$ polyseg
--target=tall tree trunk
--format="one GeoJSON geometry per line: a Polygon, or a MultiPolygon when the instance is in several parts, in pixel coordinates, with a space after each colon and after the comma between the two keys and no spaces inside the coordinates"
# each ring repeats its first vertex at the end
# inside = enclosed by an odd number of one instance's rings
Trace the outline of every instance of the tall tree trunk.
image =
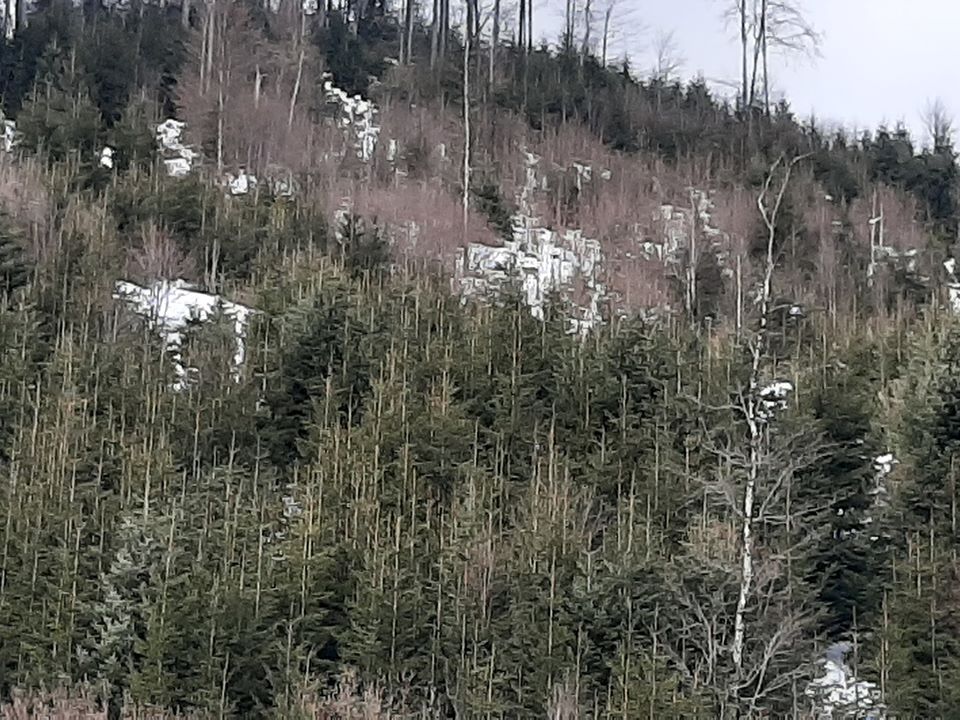
{"type": "Polygon", "coordinates": [[[465,248],[468,236],[470,173],[470,101],[469,78],[472,16],[474,7],[472,3],[468,0],[467,4],[466,25],[464,35],[463,73],[463,110],[464,132],[463,163],[463,192],[462,199],[463,243],[465,248]]]}
{"type": "Polygon", "coordinates": [[[449,0],[440,0],[441,14],[440,39],[440,50],[439,55],[441,63],[445,61],[449,36],[450,9],[449,0]]]}
{"type": "Polygon", "coordinates": [[[296,78],[291,96],[288,117],[288,133],[292,128],[296,104],[301,85],[303,70],[305,50],[301,42],[296,78]]]}
{"type": "Polygon", "coordinates": [[[500,22],[501,0],[495,0],[493,9],[491,47],[490,45],[488,86],[492,88],[494,84],[495,64],[495,58],[498,50],[500,34],[500,22]]]}
{"type": "Polygon", "coordinates": [[[526,44],[525,40],[526,34],[526,0],[520,0],[519,7],[518,30],[518,35],[517,46],[519,50],[521,58],[525,55],[526,49],[526,44]]]}
{"type": "Polygon", "coordinates": [[[527,17],[527,47],[528,55],[532,54],[533,48],[533,0],[528,0],[527,17]]]}
{"type": "Polygon", "coordinates": [[[613,7],[611,2],[605,10],[604,19],[602,46],[602,66],[606,69],[608,60],[608,43],[610,24],[613,7]]]}
{"type": "Polygon", "coordinates": [[[748,68],[749,42],[747,26],[747,0],[739,0],[741,56],[741,109],[746,112],[748,105],[748,68]]]}
{"type": "Polygon", "coordinates": [[[414,22],[416,17],[415,0],[407,0],[407,9],[406,38],[406,46],[407,56],[406,60],[408,64],[412,62],[413,38],[413,34],[414,22]]]}
{"type": "Polygon", "coordinates": [[[757,485],[760,479],[763,461],[764,424],[761,391],[762,364],[766,357],[768,315],[772,296],[772,283],[775,266],[774,244],[777,238],[776,228],[777,220],[790,180],[792,169],[805,156],[798,156],[785,166],[784,175],[778,187],[776,197],[771,201],[769,195],[774,178],[784,159],[779,157],[771,167],[757,201],[767,236],[764,272],[759,299],[759,327],[750,344],[751,362],[748,392],[742,407],[749,432],[748,443],[748,457],[741,515],[740,575],[731,652],[738,683],[743,683],[743,653],[747,641],[746,610],[753,584],[755,555],[753,529],[757,485]]]}
{"type": "Polygon", "coordinates": [[[762,0],[762,30],[761,34],[762,52],[763,74],[764,107],[766,116],[770,116],[769,82],[768,67],[768,44],[767,40],[768,34],[768,0],[762,0]]]}
{"type": "Polygon", "coordinates": [[[430,42],[430,68],[435,69],[437,62],[439,47],[439,28],[440,20],[439,16],[440,8],[439,0],[433,0],[432,9],[432,16],[430,42]]]}
{"type": "Polygon", "coordinates": [[[585,0],[584,13],[584,32],[580,59],[581,65],[584,63],[589,52],[589,46],[591,38],[592,18],[591,14],[592,8],[592,4],[591,0],[585,0]]]}
{"type": "Polygon", "coordinates": [[[217,171],[219,177],[223,172],[223,140],[224,118],[223,72],[221,68],[218,72],[218,89],[217,112],[217,140],[216,144],[217,166],[217,171]]]}

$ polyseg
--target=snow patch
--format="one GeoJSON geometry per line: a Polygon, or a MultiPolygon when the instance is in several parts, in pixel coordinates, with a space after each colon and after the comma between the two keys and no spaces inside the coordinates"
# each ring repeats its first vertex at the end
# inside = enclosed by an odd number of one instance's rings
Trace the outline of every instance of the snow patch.
{"type": "Polygon", "coordinates": [[[219,310],[234,321],[236,348],[233,360],[235,377],[239,380],[239,371],[245,359],[245,338],[250,317],[255,312],[252,308],[225,300],[220,296],[196,290],[182,279],[172,281],[160,280],[147,287],[126,281],[118,281],[115,286],[114,298],[123,301],[148,322],[163,337],[167,350],[171,353],[177,378],[174,389],[183,389],[187,383],[188,369],[184,366],[180,352],[186,327],[193,320],[206,321],[219,310]]]}

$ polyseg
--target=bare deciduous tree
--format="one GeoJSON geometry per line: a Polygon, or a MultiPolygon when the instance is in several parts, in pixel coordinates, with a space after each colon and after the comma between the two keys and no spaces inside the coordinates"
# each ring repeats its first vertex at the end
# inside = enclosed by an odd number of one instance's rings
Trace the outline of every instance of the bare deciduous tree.
{"type": "Polygon", "coordinates": [[[954,128],[953,117],[940,97],[928,102],[921,115],[925,133],[932,149],[937,152],[952,144],[954,128]]]}
{"type": "Polygon", "coordinates": [[[741,77],[740,100],[741,106],[745,111],[756,106],[761,101],[758,93],[762,92],[762,104],[765,112],[769,112],[769,52],[779,52],[787,54],[815,54],[819,51],[820,35],[806,17],[800,0],[727,0],[729,4],[725,12],[726,21],[735,23],[738,31],[741,57],[741,77]]]}
{"type": "Polygon", "coordinates": [[[661,83],[667,83],[677,75],[683,66],[684,59],[679,50],[674,31],[660,31],[656,35],[653,46],[654,62],[652,70],[653,77],[661,83]]]}

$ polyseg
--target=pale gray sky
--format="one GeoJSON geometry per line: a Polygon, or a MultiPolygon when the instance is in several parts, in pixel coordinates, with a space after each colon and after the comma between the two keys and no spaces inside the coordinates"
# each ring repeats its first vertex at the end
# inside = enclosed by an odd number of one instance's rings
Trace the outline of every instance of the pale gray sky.
{"type": "MultiPolygon", "coordinates": [[[[821,57],[812,59],[777,59],[771,68],[772,84],[786,95],[797,115],[808,116],[812,110],[819,119],[837,121],[848,127],[874,128],[883,121],[891,125],[901,120],[918,133],[921,127],[920,115],[928,101],[940,97],[957,120],[960,115],[960,0],[798,0],[822,37],[821,57]]],[[[720,16],[730,0],[617,0],[617,7],[630,8],[625,41],[637,66],[650,67],[649,47],[658,29],[673,31],[680,52],[685,59],[683,74],[736,82],[738,75],[738,52],[733,29],[725,26],[720,16]],[[642,25],[646,29],[641,37],[634,29],[642,25]]]]}

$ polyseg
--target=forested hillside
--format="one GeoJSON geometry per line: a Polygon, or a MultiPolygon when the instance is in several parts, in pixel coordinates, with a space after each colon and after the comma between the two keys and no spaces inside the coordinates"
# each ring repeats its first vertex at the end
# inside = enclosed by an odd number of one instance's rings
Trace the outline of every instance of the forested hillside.
{"type": "Polygon", "coordinates": [[[0,718],[210,718],[957,718],[960,706],[960,577],[957,474],[960,445],[960,281],[954,273],[960,185],[949,117],[936,112],[924,146],[899,127],[853,136],[824,131],[768,100],[765,34],[780,26],[743,12],[743,84],[734,101],[716,97],[701,80],[681,84],[666,57],[650,77],[611,57],[615,9],[568,1],[564,35],[552,46],[535,44],[542,7],[533,4],[318,2],[231,0],[98,3],[6,2],[0,73],[4,136],[0,183],[0,718]]]}

